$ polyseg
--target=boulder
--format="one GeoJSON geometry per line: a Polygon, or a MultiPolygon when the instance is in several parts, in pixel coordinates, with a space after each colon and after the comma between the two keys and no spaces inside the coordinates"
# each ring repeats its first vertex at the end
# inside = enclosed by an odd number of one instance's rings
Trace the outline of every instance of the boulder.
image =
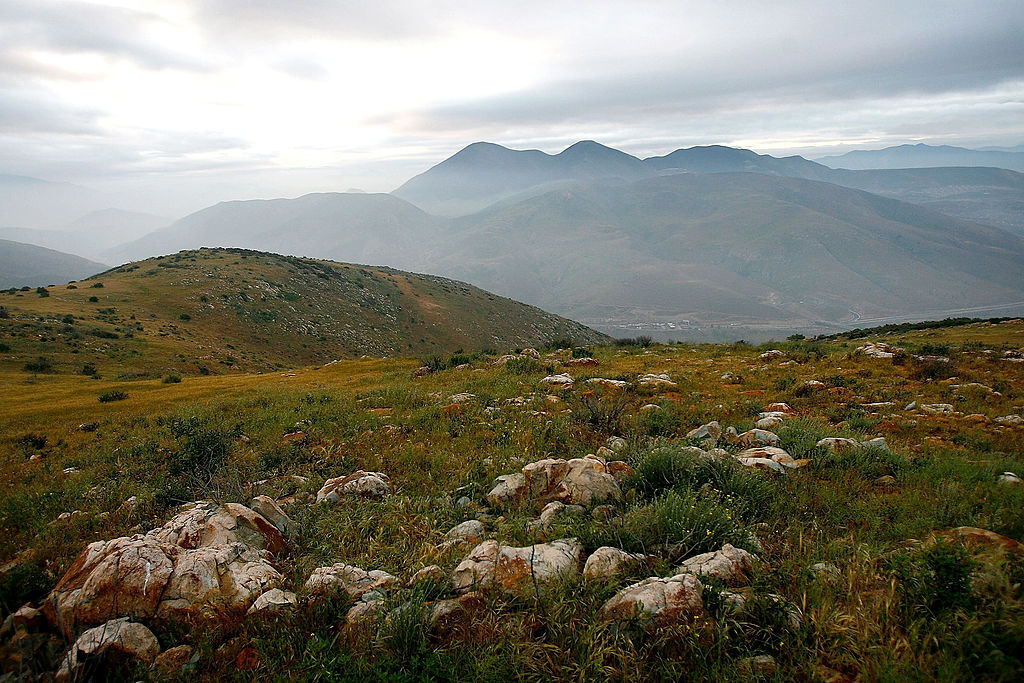
{"type": "Polygon", "coordinates": [[[783,465],[769,458],[757,457],[737,457],[737,462],[746,467],[750,467],[774,472],[780,474],[787,474],[787,468],[783,465]]]}
{"type": "Polygon", "coordinates": [[[624,463],[612,467],[613,474],[609,472],[609,467],[597,456],[589,455],[584,458],[576,458],[569,460],[549,458],[530,463],[523,467],[521,474],[504,475],[496,479],[494,486],[487,496],[488,501],[495,507],[506,507],[510,504],[525,498],[544,503],[555,501],[564,503],[590,506],[608,500],[617,500],[621,495],[616,476],[623,478],[633,471],[624,463]]]}
{"type": "Polygon", "coordinates": [[[478,542],[484,538],[486,531],[482,522],[474,519],[463,522],[454,527],[445,534],[447,539],[459,542],[478,542]]]}
{"type": "Polygon", "coordinates": [[[298,603],[297,597],[295,593],[278,588],[274,588],[260,595],[252,604],[248,611],[249,614],[264,612],[280,612],[292,609],[296,607],[298,603]]]}
{"type": "Polygon", "coordinates": [[[152,632],[143,624],[131,621],[126,617],[112,620],[82,633],[69,650],[56,676],[56,681],[68,681],[92,678],[107,665],[116,664],[133,660],[151,663],[160,652],[159,642],[152,632]]]}
{"type": "Polygon", "coordinates": [[[401,583],[396,577],[382,570],[365,570],[359,567],[342,563],[316,568],[305,583],[305,590],[312,595],[321,595],[336,590],[341,590],[353,598],[357,598],[371,591],[379,591],[397,587],[401,583]]]}
{"type": "Polygon", "coordinates": [[[699,440],[705,442],[714,446],[722,435],[722,429],[720,425],[717,421],[712,421],[688,432],[685,438],[699,440]]]}
{"type": "Polygon", "coordinates": [[[795,415],[796,411],[785,402],[773,402],[764,407],[764,411],[768,413],[778,413],[788,415],[795,415]]]}
{"type": "Polygon", "coordinates": [[[884,437],[877,437],[860,442],[860,445],[865,448],[869,448],[881,450],[887,452],[891,452],[884,437]]]}
{"type": "Polygon", "coordinates": [[[505,592],[513,594],[540,587],[557,579],[578,575],[582,556],[582,546],[574,539],[561,539],[552,542],[523,547],[503,546],[492,540],[480,544],[457,566],[453,575],[452,586],[457,592],[484,589],[494,586],[505,592]]]}
{"type": "Polygon", "coordinates": [[[766,446],[777,446],[780,442],[780,437],[772,432],[755,428],[738,435],[737,442],[740,445],[749,447],[766,446]]]}
{"type": "Polygon", "coordinates": [[[775,659],[770,655],[758,655],[741,659],[736,666],[747,674],[757,677],[771,677],[775,675],[778,667],[775,659]]]}
{"type": "Polygon", "coordinates": [[[153,671],[161,678],[170,678],[181,673],[186,667],[198,661],[198,656],[190,645],[180,645],[166,650],[158,655],[153,662],[153,671]]]}
{"type": "Polygon", "coordinates": [[[422,582],[435,583],[442,583],[447,576],[444,570],[438,565],[429,565],[415,572],[408,582],[407,587],[411,588],[422,582]]]}
{"type": "Polygon", "coordinates": [[[539,361],[541,357],[539,352],[533,348],[527,348],[520,351],[520,356],[526,356],[532,358],[539,361]]]}
{"type": "Polygon", "coordinates": [[[855,439],[838,437],[827,437],[819,440],[814,446],[825,449],[834,454],[841,453],[861,448],[861,443],[855,439]]]}
{"type": "Polygon", "coordinates": [[[628,382],[620,380],[601,378],[591,378],[586,380],[586,383],[600,386],[611,389],[623,389],[628,386],[628,382]]]}
{"type": "Polygon", "coordinates": [[[573,385],[574,380],[568,373],[562,373],[544,377],[541,382],[549,385],[556,386],[568,387],[573,385]]]}
{"type": "Polygon", "coordinates": [[[740,586],[746,583],[753,561],[755,557],[745,550],[735,547],[730,544],[725,544],[721,550],[701,554],[687,559],[676,571],[680,574],[692,574],[707,579],[716,579],[730,586],[740,586]]]}
{"type": "Polygon", "coordinates": [[[955,410],[953,404],[939,403],[934,404],[929,404],[921,405],[920,408],[925,411],[936,414],[952,414],[955,410]]]}
{"type": "Polygon", "coordinates": [[[819,562],[810,566],[809,571],[816,579],[829,580],[838,579],[841,575],[841,570],[831,563],[819,562]]]}
{"type": "Polygon", "coordinates": [[[286,536],[292,536],[297,530],[297,526],[271,497],[260,495],[253,498],[250,504],[251,509],[273,524],[280,532],[286,536]]]}
{"type": "Polygon", "coordinates": [[[351,624],[367,618],[375,617],[385,605],[385,596],[383,592],[374,590],[364,593],[357,597],[355,604],[346,612],[346,623],[351,624]]]}
{"type": "Polygon", "coordinates": [[[194,548],[231,545],[237,543],[253,548],[266,550],[275,555],[288,551],[287,543],[275,525],[253,510],[237,503],[227,503],[219,506],[209,500],[185,505],[184,510],[161,527],[150,531],[146,536],[159,542],[172,544],[184,548],[194,548]]]}
{"type": "Polygon", "coordinates": [[[1014,473],[1008,471],[1002,473],[998,478],[997,483],[1005,485],[1013,485],[1020,484],[1022,481],[1020,477],[1014,473]]]}
{"type": "Polygon", "coordinates": [[[760,354],[759,359],[767,361],[773,360],[784,356],[784,352],[780,350],[776,349],[772,349],[767,351],[760,354]]]}
{"type": "Polygon", "coordinates": [[[651,558],[642,554],[631,553],[621,549],[608,546],[604,546],[597,549],[587,558],[583,572],[583,578],[593,580],[606,580],[632,571],[647,564],[651,558]]]}
{"type": "Polygon", "coordinates": [[[382,497],[390,491],[389,477],[383,473],[358,470],[344,477],[333,478],[327,480],[317,494],[316,502],[338,502],[343,495],[357,495],[367,497],[382,497]]]}
{"type": "Polygon", "coordinates": [[[747,449],[741,452],[737,455],[737,459],[768,459],[786,468],[794,469],[806,466],[810,464],[810,460],[806,459],[797,460],[791,457],[788,452],[783,449],[770,446],[747,449]]]}
{"type": "Polygon", "coordinates": [[[755,423],[756,429],[768,430],[783,424],[783,417],[776,415],[768,415],[759,418],[755,423]]]}
{"type": "Polygon", "coordinates": [[[982,549],[1000,549],[1019,554],[1024,552],[1024,544],[1007,537],[985,529],[964,526],[945,531],[937,532],[936,535],[950,540],[955,540],[982,549]]]}
{"type": "Polygon", "coordinates": [[[599,361],[591,357],[582,357],[565,361],[564,365],[571,367],[593,367],[599,365],[599,361]]]}
{"type": "Polygon", "coordinates": [[[614,452],[617,452],[625,449],[628,445],[627,441],[621,437],[615,436],[607,438],[606,443],[607,447],[614,452]]]}
{"type": "Polygon", "coordinates": [[[523,499],[528,491],[525,476],[521,472],[499,476],[494,480],[492,489],[487,495],[487,501],[491,506],[501,508],[508,507],[523,499]]]}
{"type": "Polygon", "coordinates": [[[676,387],[677,383],[671,380],[667,374],[641,374],[638,379],[637,385],[650,388],[667,388],[676,387]]]}
{"type": "Polygon", "coordinates": [[[995,418],[994,421],[998,424],[1006,426],[1024,426],[1024,418],[1016,414],[1013,414],[995,418]]]}
{"type": "Polygon", "coordinates": [[[703,586],[698,578],[692,574],[679,574],[669,578],[652,577],[626,587],[618,592],[601,607],[601,614],[608,620],[650,619],[657,623],[665,624],[682,622],[702,614],[704,610],[702,595],[703,586]]]}

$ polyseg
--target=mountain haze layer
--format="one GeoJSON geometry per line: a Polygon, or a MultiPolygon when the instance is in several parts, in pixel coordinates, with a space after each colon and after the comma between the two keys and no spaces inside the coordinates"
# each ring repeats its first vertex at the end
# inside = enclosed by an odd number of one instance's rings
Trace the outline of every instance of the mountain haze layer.
{"type": "Polygon", "coordinates": [[[105,265],[74,255],[30,244],[26,244],[0,238],[0,288],[19,287],[27,286],[34,287],[66,282],[86,277],[97,273],[105,269],[105,265]]]}
{"type": "Polygon", "coordinates": [[[818,162],[834,168],[861,170],[862,169],[884,169],[965,166],[978,166],[1002,168],[1024,172],[1024,153],[1020,152],[992,150],[976,150],[947,145],[935,146],[920,143],[895,146],[877,150],[855,150],[841,155],[818,158],[818,162]]]}

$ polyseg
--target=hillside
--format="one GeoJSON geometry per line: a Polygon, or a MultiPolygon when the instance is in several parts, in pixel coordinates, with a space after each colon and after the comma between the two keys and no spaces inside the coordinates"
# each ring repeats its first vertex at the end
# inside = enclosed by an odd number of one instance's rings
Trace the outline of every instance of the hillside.
{"type": "Polygon", "coordinates": [[[432,269],[594,324],[642,320],[795,321],[833,321],[1024,301],[1024,241],[1003,231],[960,221],[913,205],[825,183],[749,173],[743,174],[680,174],[606,187],[578,186],[458,219],[448,239],[426,257],[432,269]]]}
{"type": "Polygon", "coordinates": [[[70,183],[54,182],[30,177],[0,173],[0,226],[13,226],[37,229],[57,229],[90,212],[103,209],[110,205],[110,199],[97,191],[70,183]]]}
{"type": "Polygon", "coordinates": [[[856,170],[871,169],[891,169],[937,167],[992,167],[1020,171],[1024,171],[1024,153],[1019,152],[988,150],[977,150],[947,145],[935,146],[919,143],[894,146],[876,150],[854,150],[841,155],[823,157],[816,160],[820,163],[835,168],[856,170]]]}
{"type": "MultiPolygon", "coordinates": [[[[50,680],[78,636],[129,632],[103,657],[78,657],[72,680],[565,681],[1017,681],[1024,670],[1024,417],[1024,320],[762,345],[624,344],[546,352],[505,365],[486,355],[419,377],[415,358],[353,360],[284,372],[187,377],[181,383],[0,371],[5,400],[0,452],[0,670],[28,680],[50,680]],[[557,373],[574,381],[557,387],[545,378],[557,373]],[[572,365],[579,351],[592,355],[588,365],[572,365]]],[[[61,340],[48,338],[43,354],[58,354],[61,340]]]]}
{"type": "Polygon", "coordinates": [[[604,182],[615,183],[651,176],[653,172],[635,157],[592,141],[581,141],[554,155],[535,150],[513,150],[491,143],[475,143],[408,181],[392,193],[436,215],[455,216],[473,213],[502,200],[542,192],[554,183],[569,181],[604,182]]]}
{"type": "Polygon", "coordinates": [[[5,316],[0,322],[5,349],[0,368],[13,371],[43,355],[54,373],[81,373],[87,365],[103,376],[150,377],[172,372],[188,374],[250,371],[315,364],[356,356],[417,355],[537,346],[558,338],[590,343],[605,337],[576,323],[448,279],[386,269],[311,260],[233,249],[204,249],[132,263],[71,286],[51,287],[47,298],[33,292],[0,293],[5,316]]]}
{"type": "Polygon", "coordinates": [[[223,202],[190,215],[134,241],[105,251],[105,260],[118,264],[162,254],[205,246],[241,247],[282,254],[390,265],[400,267],[410,263],[403,256],[419,250],[437,220],[404,201],[386,194],[346,193],[314,193],[291,199],[257,200],[223,202]]]}
{"type": "Polygon", "coordinates": [[[19,287],[27,286],[34,287],[67,282],[98,273],[106,268],[103,264],[91,261],[81,257],[47,248],[4,239],[0,239],[0,288],[19,287]]]}

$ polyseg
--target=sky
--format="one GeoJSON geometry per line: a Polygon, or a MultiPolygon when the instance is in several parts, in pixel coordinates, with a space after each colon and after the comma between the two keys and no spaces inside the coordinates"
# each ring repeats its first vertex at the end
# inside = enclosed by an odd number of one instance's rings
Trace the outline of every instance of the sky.
{"type": "Polygon", "coordinates": [[[221,200],[296,195],[311,191],[387,191],[478,139],[555,153],[579,139],[593,139],[643,158],[699,144],[728,144],[778,156],[795,153],[811,157],[910,142],[972,146],[1012,146],[1024,143],[1024,4],[1018,0],[756,1],[584,1],[104,0],[4,0],[0,5],[0,172],[73,182],[131,199],[126,207],[175,217],[221,200]]]}

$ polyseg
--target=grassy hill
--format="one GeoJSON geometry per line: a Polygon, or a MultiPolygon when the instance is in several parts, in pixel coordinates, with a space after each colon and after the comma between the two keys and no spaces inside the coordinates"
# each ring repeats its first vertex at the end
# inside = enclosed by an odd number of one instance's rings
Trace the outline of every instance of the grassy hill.
{"type": "Polygon", "coordinates": [[[61,283],[95,274],[105,269],[105,265],[78,256],[39,246],[4,239],[0,239],[0,287],[4,288],[29,286],[34,287],[61,283]]]}
{"type": "Polygon", "coordinates": [[[576,323],[446,278],[233,249],[203,249],[132,263],[70,286],[51,287],[45,299],[33,291],[0,293],[6,316],[0,320],[0,339],[6,348],[0,358],[3,371],[15,371],[45,356],[51,372],[99,374],[103,376],[150,377],[171,373],[192,374],[249,371],[314,364],[361,355],[417,355],[533,346],[564,337],[588,344],[605,337],[576,323]]]}
{"type": "MultiPolygon", "coordinates": [[[[275,561],[299,602],[295,608],[222,629],[146,620],[163,649],[189,645],[197,655],[189,680],[307,679],[312,680],[752,680],[750,657],[770,657],[776,680],[1019,680],[1024,669],[1024,559],[1024,484],[1000,483],[1005,470],[1024,475],[1024,428],[996,420],[1024,406],[1022,321],[904,331],[854,340],[801,340],[769,346],[620,345],[590,348],[598,367],[568,367],[569,350],[510,367],[479,357],[471,366],[413,378],[414,359],[355,360],[283,373],[190,377],[178,384],[3,372],[4,428],[0,434],[0,619],[27,602],[39,605],[87,543],[156,528],[177,513],[182,500],[206,499],[247,504],[256,493],[277,498],[300,528],[275,561]],[[488,538],[516,547],[576,536],[587,554],[604,545],[651,554],[649,565],[600,581],[573,577],[518,596],[486,588],[455,621],[432,626],[420,607],[452,596],[448,576],[476,543],[447,544],[447,530],[477,518],[488,538]],[[626,460],[636,472],[622,483],[623,497],[598,514],[564,515],[546,529],[536,527],[534,507],[490,510],[485,496],[494,478],[546,457],[570,458],[596,452],[614,434],[627,442],[614,457],[626,460]],[[703,614],[675,624],[608,620],[600,609],[619,589],[644,578],[674,576],[681,560],[727,542],[757,550],[746,580],[739,584],[703,577],[703,614]],[[808,463],[783,475],[744,467],[733,459],[739,448],[723,441],[724,451],[699,457],[686,433],[712,419],[746,431],[770,403],[784,400],[794,411],[773,429],[786,452],[808,463]],[[353,600],[343,593],[315,600],[303,584],[314,568],[334,563],[388,572],[399,578],[377,618],[345,623],[353,600]],[[347,495],[335,504],[311,502],[323,481],[361,469],[389,475],[392,492],[379,500],[347,495]],[[822,437],[884,438],[886,444],[834,452],[818,443],[822,437]],[[896,359],[871,358],[854,350],[867,341],[899,345],[907,353],[896,359]],[[542,378],[553,371],[569,371],[578,381],[553,400],[542,378]],[[582,381],[593,376],[632,381],[622,393],[598,392],[582,381]],[[1003,536],[970,542],[948,532],[959,527],[979,527],[1003,536]],[[413,573],[436,563],[443,579],[404,588],[413,573]],[[639,373],[667,373],[676,386],[637,387],[639,373]],[[947,364],[916,362],[909,354],[945,354],[947,364]],[[98,394],[125,391],[126,399],[101,404],[98,394]],[[284,440],[301,420],[306,442],[284,440]],[[188,468],[210,464],[211,478],[191,476],[188,468]],[[952,413],[923,409],[932,404],[950,404],[952,413]],[[470,398],[454,405],[450,397],[464,391],[470,398]]],[[[40,674],[56,668],[67,644],[32,624],[29,636],[0,635],[0,663],[11,670],[40,674]]],[[[156,675],[144,664],[128,663],[111,678],[137,681],[156,675]]],[[[49,353],[59,353],[61,341],[47,339],[49,353]]]]}
{"type": "Polygon", "coordinates": [[[596,322],[691,319],[714,321],[832,321],[1024,301],[1024,240],[997,229],[965,222],[909,204],[825,183],[755,173],[671,175],[607,187],[578,186],[458,219],[448,239],[426,257],[434,271],[476,282],[487,288],[576,318],[596,322]]]}

